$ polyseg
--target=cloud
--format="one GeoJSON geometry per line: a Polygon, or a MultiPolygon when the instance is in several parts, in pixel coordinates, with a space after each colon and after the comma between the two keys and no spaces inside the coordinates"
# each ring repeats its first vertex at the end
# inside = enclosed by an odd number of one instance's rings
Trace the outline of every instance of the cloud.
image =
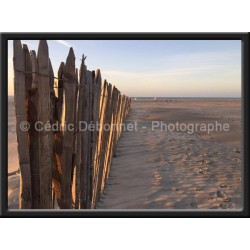
{"type": "Polygon", "coordinates": [[[205,76],[210,72],[214,73],[215,68],[201,65],[202,66],[188,67],[169,68],[165,70],[160,70],[144,72],[133,72],[129,71],[109,70],[105,70],[102,72],[105,76],[114,77],[118,77],[136,79],[149,78],[154,79],[162,77],[163,78],[173,78],[179,77],[177,78],[183,77],[199,75],[203,75],[205,76]]]}
{"type": "Polygon", "coordinates": [[[73,47],[73,45],[68,42],[64,40],[56,40],[56,42],[68,48],[73,47]]]}
{"type": "Polygon", "coordinates": [[[158,69],[154,70],[142,70],[135,72],[132,68],[131,71],[109,70],[104,70],[102,72],[107,79],[112,78],[118,79],[123,78],[134,80],[146,79],[150,79],[153,81],[157,79],[173,79],[175,80],[180,79],[185,81],[194,79],[195,78],[203,79],[214,78],[218,79],[228,77],[236,76],[240,76],[240,56],[235,53],[221,52],[201,52],[199,53],[189,53],[173,55],[159,59],[158,64],[160,65],[158,69]]]}

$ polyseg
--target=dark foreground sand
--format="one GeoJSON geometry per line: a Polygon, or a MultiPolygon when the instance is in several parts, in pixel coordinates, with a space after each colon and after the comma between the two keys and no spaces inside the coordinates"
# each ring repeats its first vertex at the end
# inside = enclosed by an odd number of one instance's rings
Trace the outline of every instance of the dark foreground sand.
{"type": "MultiPolygon", "coordinates": [[[[139,123],[137,132],[123,132],[117,148],[117,157],[113,159],[113,163],[108,185],[97,206],[98,209],[241,209],[243,200],[242,187],[242,178],[241,161],[242,157],[241,146],[241,100],[174,100],[170,102],[138,101],[132,103],[132,108],[128,120],[132,123],[136,121],[139,123]],[[215,132],[209,134],[199,131],[191,135],[185,132],[168,132],[157,129],[152,133],[151,126],[151,121],[163,121],[167,123],[206,123],[213,122],[228,123],[230,127],[230,132],[215,132]]],[[[15,125],[13,99],[9,99],[9,130],[8,134],[9,140],[8,148],[9,152],[8,168],[9,176],[8,184],[9,208],[18,208],[19,184],[18,163],[16,137],[13,129],[15,125]]]]}
{"type": "Polygon", "coordinates": [[[138,132],[124,132],[119,142],[117,153],[117,157],[113,159],[113,163],[108,185],[103,194],[97,208],[104,209],[241,209],[243,197],[242,193],[241,148],[241,100],[176,100],[171,102],[153,102],[137,101],[132,103],[132,109],[128,119],[132,122],[139,121],[138,132]],[[157,129],[152,133],[151,121],[163,121],[167,123],[174,123],[178,121],[182,123],[208,123],[217,121],[221,123],[228,123],[230,127],[230,132],[216,132],[208,134],[199,131],[191,135],[184,132],[167,132],[157,129]]]}

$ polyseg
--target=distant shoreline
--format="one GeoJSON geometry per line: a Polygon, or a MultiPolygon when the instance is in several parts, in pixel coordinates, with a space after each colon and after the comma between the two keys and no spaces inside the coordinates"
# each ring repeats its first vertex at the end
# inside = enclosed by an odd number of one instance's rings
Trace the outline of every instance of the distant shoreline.
{"type": "Polygon", "coordinates": [[[240,97],[131,97],[133,101],[134,99],[138,100],[233,100],[238,100],[243,99],[240,97]]]}
{"type": "MultiPolygon", "coordinates": [[[[154,98],[159,99],[176,99],[189,100],[187,99],[193,100],[197,100],[195,99],[200,100],[209,99],[213,100],[224,99],[222,100],[229,99],[242,99],[242,97],[142,97],[141,97],[134,96],[129,98],[135,99],[133,98],[141,99],[156,99],[154,98]]],[[[14,98],[14,96],[8,96],[8,98],[14,98]]]]}

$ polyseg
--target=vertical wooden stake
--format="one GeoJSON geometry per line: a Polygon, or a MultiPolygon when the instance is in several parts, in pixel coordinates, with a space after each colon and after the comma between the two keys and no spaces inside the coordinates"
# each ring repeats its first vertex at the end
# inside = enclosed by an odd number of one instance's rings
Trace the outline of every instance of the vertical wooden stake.
{"type": "Polygon", "coordinates": [[[14,57],[13,59],[14,63],[14,96],[15,102],[16,120],[17,142],[18,146],[19,162],[21,176],[20,177],[20,200],[19,204],[20,208],[24,209],[28,209],[32,207],[31,186],[31,174],[30,169],[29,148],[28,133],[25,129],[21,129],[23,123],[27,122],[26,104],[25,81],[25,55],[20,40],[14,40],[13,44],[14,48],[13,47],[14,57]]]}
{"type": "Polygon", "coordinates": [[[97,161],[98,153],[99,133],[98,126],[100,122],[100,111],[101,87],[101,83],[102,85],[101,78],[101,73],[99,69],[98,69],[95,74],[94,82],[95,86],[95,99],[93,108],[94,112],[94,122],[95,126],[94,137],[94,144],[93,149],[94,147],[93,155],[94,163],[93,161],[94,167],[93,181],[92,194],[93,192],[92,199],[92,203],[91,207],[94,208],[96,204],[95,195],[96,184],[98,175],[98,163],[97,161]]]}
{"type": "Polygon", "coordinates": [[[41,130],[39,133],[39,153],[40,161],[39,159],[40,167],[40,207],[48,209],[52,208],[52,177],[53,155],[53,150],[52,137],[53,135],[51,130],[45,128],[46,124],[51,124],[51,107],[50,92],[51,90],[49,73],[50,75],[49,55],[48,46],[46,40],[41,40],[39,44],[37,57],[39,74],[38,81],[39,108],[39,112],[38,116],[41,123],[41,130]]]}
{"type": "Polygon", "coordinates": [[[62,168],[62,172],[61,187],[62,191],[61,198],[61,208],[67,209],[72,208],[72,192],[71,192],[73,176],[73,169],[74,143],[75,123],[76,93],[75,95],[76,90],[76,86],[75,63],[75,57],[74,52],[71,47],[68,55],[63,73],[63,85],[65,93],[65,121],[64,134],[63,145],[62,168]]]}
{"type": "Polygon", "coordinates": [[[118,89],[114,87],[105,80],[102,88],[101,74],[99,69],[95,72],[88,71],[85,65],[85,59],[83,55],[80,73],[80,80],[78,86],[78,72],[75,66],[75,57],[73,49],[71,48],[65,64],[61,63],[58,73],[57,94],[54,89],[54,75],[52,65],[49,56],[48,46],[45,40],[40,40],[37,57],[35,51],[29,52],[27,45],[22,46],[20,41],[16,40],[14,44],[14,76],[15,102],[19,161],[21,174],[20,193],[20,208],[43,208],[47,209],[54,208],[55,198],[60,208],[81,208],[85,209],[95,208],[98,199],[106,184],[111,168],[112,158],[116,153],[116,147],[122,131],[122,123],[128,116],[132,100],[121,94],[118,89]],[[21,124],[28,121],[30,125],[29,131],[20,129],[21,124]],[[57,131],[52,131],[52,127],[57,121],[59,126],[57,131]],[[64,123],[64,131],[60,130],[64,123]]]}
{"type": "Polygon", "coordinates": [[[54,164],[53,172],[52,173],[52,177],[53,187],[55,192],[55,196],[57,200],[58,206],[61,207],[61,184],[62,168],[62,164],[63,142],[63,133],[60,128],[62,126],[62,122],[63,100],[63,83],[62,78],[64,66],[64,62],[61,62],[58,72],[57,97],[55,100],[55,118],[58,123],[59,129],[56,131],[54,131],[54,156],[56,164],[54,164]]]}
{"type": "Polygon", "coordinates": [[[84,90],[83,81],[80,80],[79,83],[79,92],[78,96],[77,113],[77,124],[76,143],[77,143],[76,148],[76,179],[75,198],[75,208],[80,208],[80,203],[81,185],[81,166],[83,142],[82,140],[83,138],[82,131],[80,125],[80,123],[83,119],[83,110],[82,112],[83,106],[84,90]]]}
{"type": "MultiPolygon", "coordinates": [[[[87,208],[88,191],[89,169],[89,132],[87,129],[81,132],[81,144],[82,150],[81,155],[80,176],[81,187],[80,188],[80,208],[85,209],[83,208],[87,208]]],[[[90,99],[89,92],[90,90],[89,81],[87,81],[87,69],[85,65],[85,58],[83,54],[82,61],[80,72],[80,84],[83,89],[83,95],[82,116],[82,121],[80,121],[81,125],[84,129],[84,125],[89,124],[90,118],[90,99]]]]}
{"type": "Polygon", "coordinates": [[[109,176],[112,160],[113,152],[114,148],[114,144],[116,128],[117,120],[116,122],[117,115],[116,117],[117,111],[117,110],[118,92],[119,91],[115,88],[113,94],[112,114],[112,118],[111,127],[112,128],[110,138],[110,143],[108,155],[107,160],[107,169],[104,177],[103,188],[104,188],[107,182],[107,180],[109,176]]]}
{"type": "Polygon", "coordinates": [[[31,60],[31,64],[32,78],[32,82],[31,89],[29,92],[28,116],[30,125],[29,135],[30,141],[30,157],[31,171],[32,193],[32,208],[36,209],[40,208],[40,174],[39,151],[39,134],[35,126],[38,120],[39,108],[38,98],[39,100],[38,93],[38,68],[37,59],[35,51],[31,51],[30,56],[31,60]]]}
{"type": "Polygon", "coordinates": [[[93,152],[94,140],[93,142],[94,136],[94,132],[90,126],[93,125],[94,120],[93,107],[93,93],[94,89],[92,77],[92,72],[88,70],[87,71],[87,83],[89,87],[89,125],[91,125],[87,128],[88,136],[88,141],[89,139],[88,146],[89,144],[88,151],[88,155],[87,174],[87,201],[86,208],[90,209],[91,207],[92,196],[93,180],[93,166],[94,168],[93,162],[94,164],[93,156],[93,152]]]}
{"type": "MultiPolygon", "coordinates": [[[[99,173],[97,187],[97,192],[96,190],[97,196],[97,200],[99,199],[101,191],[102,182],[105,169],[105,165],[106,149],[108,142],[109,131],[108,130],[106,127],[103,127],[103,135],[101,143],[100,154],[99,173]]],[[[105,110],[105,118],[102,124],[102,125],[106,126],[104,125],[110,124],[111,118],[111,111],[110,113],[111,108],[112,86],[111,84],[108,85],[107,102],[105,110]]]]}

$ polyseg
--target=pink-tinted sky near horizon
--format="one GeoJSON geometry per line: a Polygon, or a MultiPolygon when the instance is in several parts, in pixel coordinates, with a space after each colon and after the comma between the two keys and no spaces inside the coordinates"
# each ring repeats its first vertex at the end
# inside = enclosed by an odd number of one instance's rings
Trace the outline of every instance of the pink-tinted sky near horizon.
{"type": "MultiPolygon", "coordinates": [[[[76,57],[76,65],[79,69],[80,61],[83,52],[87,57],[86,64],[91,71],[100,68],[102,73],[102,78],[115,85],[125,94],[130,96],[181,97],[241,97],[241,41],[224,41],[220,40],[198,41],[181,40],[175,41],[139,41],[91,40],[75,40],[73,41],[59,40],[48,41],[50,56],[55,74],[57,71],[61,61],[65,61],[69,48],[73,46],[76,57]]],[[[9,41],[8,46],[8,94],[13,96],[13,41],[9,41]]],[[[39,41],[35,40],[21,41],[27,44],[30,49],[37,51],[39,41]]]]}

